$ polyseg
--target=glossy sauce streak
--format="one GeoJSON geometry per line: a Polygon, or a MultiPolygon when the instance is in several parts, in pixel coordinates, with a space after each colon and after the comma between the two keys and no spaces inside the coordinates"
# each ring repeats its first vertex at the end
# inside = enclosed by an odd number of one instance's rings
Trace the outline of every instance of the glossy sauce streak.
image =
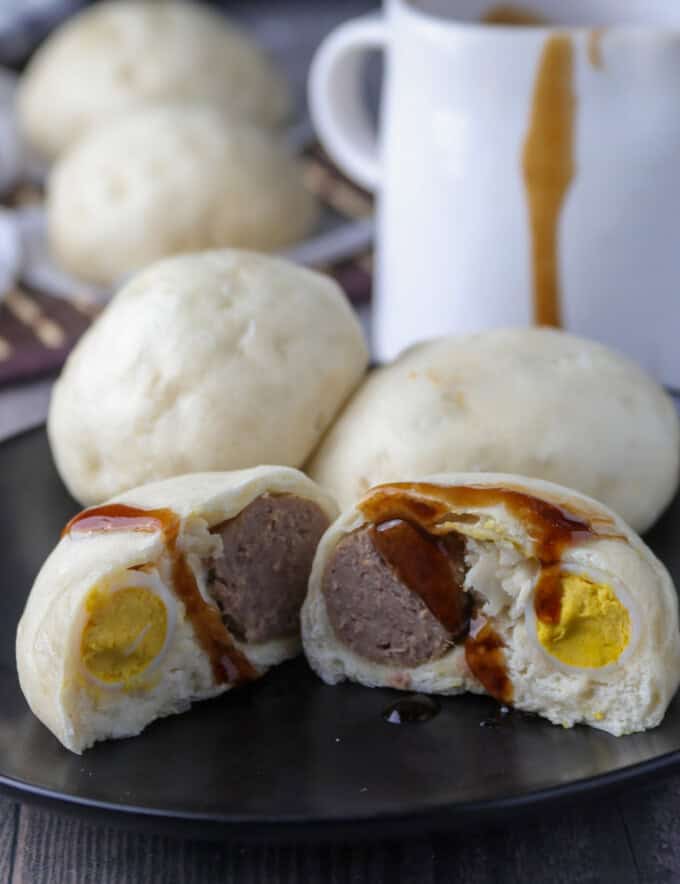
{"type": "MultiPolygon", "coordinates": [[[[618,537],[610,520],[594,514],[569,512],[557,505],[514,489],[489,486],[462,486],[446,487],[422,483],[399,483],[376,487],[359,504],[359,508],[366,518],[376,524],[396,519],[405,519],[436,535],[438,531],[447,532],[455,521],[455,513],[451,517],[451,508],[477,508],[501,505],[525,526],[533,544],[535,556],[542,566],[535,590],[535,605],[538,618],[559,616],[562,592],[558,566],[564,549],[577,541],[596,536],[618,537]]],[[[512,684],[506,669],[502,640],[486,620],[480,619],[473,624],[465,644],[466,659],[471,670],[492,696],[506,704],[512,701],[512,684]]],[[[420,587],[414,582],[407,585],[420,596],[420,587]]]]}
{"type": "Polygon", "coordinates": [[[540,14],[524,7],[510,4],[499,4],[486,12],[481,19],[482,23],[499,25],[522,26],[540,26],[549,24],[548,20],[540,14]]]}
{"type": "Polygon", "coordinates": [[[465,648],[466,661],[470,669],[491,696],[503,703],[508,704],[512,702],[513,696],[513,687],[505,666],[504,642],[488,622],[481,620],[466,641],[465,648]]]}
{"type": "Polygon", "coordinates": [[[151,533],[162,532],[172,564],[172,575],[174,590],[183,602],[198,641],[210,660],[215,680],[219,684],[235,685],[255,679],[257,673],[243,654],[234,645],[223,623],[219,611],[204,600],[196,584],[196,579],[184,556],[177,546],[180,523],[179,518],[171,509],[146,510],[119,504],[110,504],[86,510],[75,516],[66,526],[61,535],[118,532],[140,532],[151,533]]]}
{"type": "MultiPolygon", "coordinates": [[[[475,485],[446,487],[424,483],[396,483],[375,488],[358,505],[364,516],[375,524],[393,519],[405,519],[436,535],[439,523],[443,523],[443,531],[451,530],[445,526],[452,508],[471,509],[502,505],[525,526],[533,543],[536,557],[545,565],[559,562],[562,551],[573,542],[595,535],[616,536],[612,522],[595,513],[568,511],[559,505],[533,496],[513,488],[475,485]]],[[[455,513],[450,520],[455,523],[455,513]]]]}
{"type": "Polygon", "coordinates": [[[383,717],[390,724],[402,724],[423,723],[429,721],[439,713],[441,707],[436,699],[426,695],[414,694],[401,699],[384,710],[383,717]]]}
{"type": "Polygon", "coordinates": [[[532,257],[534,320],[537,325],[561,327],[562,319],[558,258],[559,222],[564,201],[574,176],[574,127],[575,97],[573,89],[573,48],[570,36],[566,34],[553,34],[546,42],[540,60],[534,89],[529,128],[523,148],[522,165],[529,210],[532,257]]]}
{"type": "Polygon", "coordinates": [[[455,571],[450,554],[442,541],[429,535],[409,522],[397,519],[384,522],[370,530],[372,543],[384,561],[388,563],[400,582],[421,598],[427,607],[437,619],[455,638],[466,630],[468,622],[467,611],[467,596],[462,587],[462,581],[455,571]]]}
{"type": "Polygon", "coordinates": [[[485,728],[498,728],[507,722],[511,720],[511,708],[502,704],[498,708],[494,716],[484,719],[480,723],[480,727],[485,728]]]}
{"type": "Polygon", "coordinates": [[[165,529],[176,516],[169,510],[142,510],[121,504],[110,504],[103,506],[84,510],[71,519],[62,531],[62,537],[72,533],[83,533],[134,532],[155,533],[165,529]]]}
{"type": "Polygon", "coordinates": [[[560,621],[563,590],[562,585],[562,572],[559,565],[542,568],[534,590],[534,609],[538,619],[547,624],[557,625],[560,621]]]}
{"type": "Polygon", "coordinates": [[[606,32],[606,28],[599,28],[592,30],[589,34],[587,48],[588,57],[589,61],[593,68],[600,70],[604,68],[602,48],[602,41],[606,32]]]}

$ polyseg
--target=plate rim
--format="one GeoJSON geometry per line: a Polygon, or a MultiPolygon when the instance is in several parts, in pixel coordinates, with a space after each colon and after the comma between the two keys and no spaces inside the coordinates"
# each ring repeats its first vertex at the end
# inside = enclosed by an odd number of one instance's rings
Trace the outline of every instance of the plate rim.
{"type": "MultiPolygon", "coordinates": [[[[0,772],[0,792],[13,800],[30,802],[82,816],[97,816],[113,824],[175,833],[204,839],[254,841],[293,839],[303,840],[334,840],[349,835],[360,840],[407,833],[413,836],[428,831],[462,828],[479,821],[490,823],[515,811],[527,814],[575,800],[586,794],[598,796],[645,780],[651,781],[680,768],[680,748],[603,773],[513,795],[462,802],[444,802],[417,810],[387,810],[378,814],[370,813],[317,818],[304,815],[289,814],[284,817],[181,810],[177,808],[158,808],[85,797],[41,786],[0,772]]],[[[46,422],[42,421],[0,440],[0,449],[27,437],[46,433],[46,422]]],[[[16,670],[12,669],[13,678],[17,678],[16,670]]]]}
{"type": "Polygon", "coordinates": [[[289,815],[284,818],[266,816],[250,817],[209,812],[194,812],[118,803],[78,796],[35,785],[0,773],[0,792],[15,800],[25,800],[84,816],[95,814],[117,824],[132,826],[142,821],[145,827],[158,831],[180,831],[186,836],[245,841],[281,840],[289,838],[300,840],[333,840],[350,835],[363,840],[408,833],[412,837],[430,831],[455,830],[480,821],[491,823],[515,811],[527,814],[576,800],[586,794],[601,796],[643,780],[649,782],[680,767],[680,749],[612,771],[507,797],[441,804],[417,811],[387,811],[379,814],[351,815],[320,819],[311,817],[289,815]],[[200,827],[209,827],[203,833],[200,827]]]}

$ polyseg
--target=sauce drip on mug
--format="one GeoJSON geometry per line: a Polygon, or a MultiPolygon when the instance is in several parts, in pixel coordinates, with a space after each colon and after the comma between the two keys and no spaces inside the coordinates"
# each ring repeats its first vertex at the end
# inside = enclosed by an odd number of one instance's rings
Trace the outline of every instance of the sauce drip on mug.
{"type": "Polygon", "coordinates": [[[510,4],[500,4],[488,10],[483,16],[481,20],[483,23],[490,24],[516,26],[543,26],[549,24],[549,21],[542,15],[524,7],[510,4]]]}
{"type": "Polygon", "coordinates": [[[593,68],[600,70],[604,68],[602,49],[602,41],[606,31],[604,28],[595,28],[589,34],[587,48],[588,57],[589,61],[593,68]]]}
{"type": "Polygon", "coordinates": [[[560,327],[562,323],[561,295],[558,260],[559,254],[558,246],[559,222],[564,202],[575,173],[574,156],[574,121],[576,101],[573,88],[573,47],[571,37],[563,33],[554,33],[545,43],[539,63],[532,103],[529,128],[522,153],[522,165],[529,209],[532,256],[534,315],[535,324],[560,327]]]}

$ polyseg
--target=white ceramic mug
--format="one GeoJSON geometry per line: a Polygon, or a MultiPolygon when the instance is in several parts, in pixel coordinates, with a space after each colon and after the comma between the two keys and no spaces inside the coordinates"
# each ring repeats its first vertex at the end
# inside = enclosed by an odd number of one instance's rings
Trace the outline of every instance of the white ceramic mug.
{"type": "MultiPolygon", "coordinates": [[[[310,109],[321,139],[338,164],[359,183],[379,193],[377,270],[374,333],[375,356],[386,360],[414,341],[448,332],[467,332],[495,326],[557,323],[574,332],[602,340],[632,355],[669,386],[680,387],[680,5],[660,0],[529,0],[526,6],[557,26],[512,26],[481,23],[494,4],[488,0],[387,0],[384,16],[353,20],[335,30],[318,50],[310,77],[310,109]],[[360,96],[361,55],[374,48],[386,51],[386,73],[378,139],[360,96]]],[[[501,21],[509,11],[495,10],[501,21]]]]}

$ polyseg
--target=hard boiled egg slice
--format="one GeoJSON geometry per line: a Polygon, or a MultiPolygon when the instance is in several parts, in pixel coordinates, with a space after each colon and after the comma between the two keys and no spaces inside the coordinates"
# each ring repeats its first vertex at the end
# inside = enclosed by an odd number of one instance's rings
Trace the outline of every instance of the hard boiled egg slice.
{"type": "Polygon", "coordinates": [[[166,655],[177,622],[177,602],[156,571],[145,571],[129,569],[103,579],[90,589],[83,603],[83,624],[80,636],[80,659],[82,668],[88,680],[102,689],[142,688],[166,655]]]}

